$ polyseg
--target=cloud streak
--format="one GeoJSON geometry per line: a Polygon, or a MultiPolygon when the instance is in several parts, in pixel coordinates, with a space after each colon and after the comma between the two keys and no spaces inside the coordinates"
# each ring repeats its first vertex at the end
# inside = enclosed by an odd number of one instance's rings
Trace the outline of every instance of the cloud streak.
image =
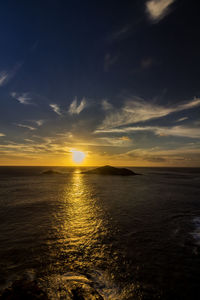
{"type": "Polygon", "coordinates": [[[182,122],[189,119],[188,117],[184,117],[180,118],[177,120],[175,121],[178,122],[182,122]]]}
{"type": "Polygon", "coordinates": [[[86,99],[84,97],[81,101],[79,105],[78,106],[77,99],[78,98],[75,98],[72,103],[71,103],[69,107],[68,112],[71,115],[76,114],[80,114],[84,109],[87,105],[86,99]]]}
{"type": "Polygon", "coordinates": [[[61,110],[59,106],[60,105],[54,104],[49,104],[50,108],[57,114],[61,116],[62,115],[61,110]]]}
{"type": "Polygon", "coordinates": [[[110,113],[106,116],[102,124],[98,129],[104,129],[113,128],[126,125],[140,122],[144,122],[150,120],[159,118],[164,117],[172,113],[173,113],[194,108],[195,107],[200,106],[200,98],[196,98],[191,101],[171,107],[165,107],[160,105],[152,104],[154,103],[149,103],[137,98],[138,99],[127,101],[124,106],[120,109],[110,113]]]}
{"type": "Polygon", "coordinates": [[[6,135],[4,133],[0,133],[0,137],[4,137],[6,135]]]}
{"type": "Polygon", "coordinates": [[[44,120],[36,120],[34,121],[36,125],[37,123],[37,126],[42,126],[44,124],[44,120]]]}
{"type": "Polygon", "coordinates": [[[3,71],[1,72],[0,73],[0,86],[2,86],[6,83],[9,76],[8,72],[3,71]]]}
{"type": "Polygon", "coordinates": [[[141,64],[141,69],[143,70],[151,68],[151,67],[153,64],[153,59],[150,57],[142,59],[141,64]]]}
{"type": "Polygon", "coordinates": [[[176,0],[150,0],[146,2],[146,11],[151,21],[156,22],[160,21],[162,19],[166,16],[169,11],[170,5],[176,0]]]}
{"type": "Polygon", "coordinates": [[[196,127],[176,126],[170,127],[150,126],[145,126],[143,127],[138,126],[134,127],[130,127],[118,128],[97,130],[93,133],[99,134],[97,133],[113,133],[111,134],[118,133],[132,133],[136,132],[149,131],[154,133],[155,135],[160,136],[175,136],[191,138],[195,138],[199,139],[200,137],[200,129],[196,127]]]}
{"type": "Polygon", "coordinates": [[[102,109],[105,111],[111,110],[113,108],[112,104],[110,104],[106,99],[104,100],[103,100],[101,104],[102,104],[102,109]]]}
{"type": "Polygon", "coordinates": [[[108,146],[121,147],[127,147],[131,145],[132,144],[132,140],[129,138],[125,136],[121,136],[123,137],[101,137],[97,138],[96,143],[96,145],[101,146],[101,144],[102,142],[104,146],[108,146]],[[100,142],[99,144],[97,143],[100,142]]]}
{"type": "Polygon", "coordinates": [[[134,164],[135,163],[140,162],[148,162],[156,164],[167,165],[167,166],[174,165],[181,165],[181,167],[184,161],[184,165],[191,165],[191,161],[194,164],[199,163],[200,155],[200,150],[196,148],[185,147],[174,149],[163,150],[158,147],[153,147],[155,148],[146,149],[140,148],[142,149],[135,149],[122,154],[118,155],[117,159],[125,161],[129,161],[132,160],[134,164]]]}
{"type": "Polygon", "coordinates": [[[130,31],[131,30],[131,26],[129,25],[125,25],[127,26],[124,26],[118,30],[114,32],[110,35],[108,40],[110,41],[108,42],[114,42],[122,39],[126,37],[130,31]]]}
{"type": "Polygon", "coordinates": [[[19,94],[15,92],[11,92],[13,93],[9,94],[21,104],[26,105],[33,105],[33,103],[31,102],[31,98],[29,94],[30,93],[25,93],[19,94]]]}
{"type": "Polygon", "coordinates": [[[36,128],[28,125],[22,124],[15,124],[19,127],[24,128],[31,130],[31,131],[36,130],[36,128]]]}
{"type": "Polygon", "coordinates": [[[104,58],[104,71],[107,72],[108,72],[113,65],[118,61],[119,57],[119,55],[115,55],[113,56],[109,53],[107,53],[104,58]]]}
{"type": "Polygon", "coordinates": [[[22,65],[21,63],[17,63],[11,70],[7,71],[4,70],[0,72],[0,87],[5,85],[16,73],[21,66],[22,65]]]}

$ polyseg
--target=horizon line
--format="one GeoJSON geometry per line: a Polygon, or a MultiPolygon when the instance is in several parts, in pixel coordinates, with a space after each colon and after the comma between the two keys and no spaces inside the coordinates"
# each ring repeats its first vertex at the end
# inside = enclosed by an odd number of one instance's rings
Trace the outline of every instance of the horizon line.
{"type": "MultiPolygon", "coordinates": [[[[70,168],[79,167],[77,168],[97,167],[106,166],[104,165],[98,165],[90,166],[72,165],[68,166],[58,165],[0,165],[0,169],[2,167],[43,167],[50,168],[59,167],[66,168],[70,168]]],[[[200,166],[130,166],[124,165],[118,166],[112,165],[112,166],[120,168],[121,167],[138,168],[200,168],[200,166]]]]}

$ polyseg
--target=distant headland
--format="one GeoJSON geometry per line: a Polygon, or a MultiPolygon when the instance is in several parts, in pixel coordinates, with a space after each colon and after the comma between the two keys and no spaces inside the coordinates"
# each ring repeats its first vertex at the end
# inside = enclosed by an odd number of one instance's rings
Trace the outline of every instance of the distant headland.
{"type": "Polygon", "coordinates": [[[129,176],[140,175],[126,168],[118,168],[107,165],[106,166],[100,167],[90,170],[82,172],[84,174],[90,174],[107,175],[114,175],[125,176],[129,176]]]}
{"type": "Polygon", "coordinates": [[[64,174],[62,173],[61,172],[50,169],[51,170],[46,170],[41,173],[43,175],[53,175],[60,174],[58,175],[62,174],[60,175],[64,174]]]}

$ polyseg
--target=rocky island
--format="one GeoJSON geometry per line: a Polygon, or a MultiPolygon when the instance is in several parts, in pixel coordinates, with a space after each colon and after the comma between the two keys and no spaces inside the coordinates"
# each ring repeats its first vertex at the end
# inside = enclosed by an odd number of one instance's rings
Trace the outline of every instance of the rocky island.
{"type": "Polygon", "coordinates": [[[61,172],[53,170],[49,169],[51,170],[46,170],[41,173],[43,175],[53,175],[60,174],[58,175],[63,174],[61,172]]]}
{"type": "Polygon", "coordinates": [[[82,172],[84,174],[90,174],[107,175],[112,175],[127,176],[140,175],[128,169],[124,168],[118,168],[107,165],[106,166],[100,167],[90,170],[82,172]]]}

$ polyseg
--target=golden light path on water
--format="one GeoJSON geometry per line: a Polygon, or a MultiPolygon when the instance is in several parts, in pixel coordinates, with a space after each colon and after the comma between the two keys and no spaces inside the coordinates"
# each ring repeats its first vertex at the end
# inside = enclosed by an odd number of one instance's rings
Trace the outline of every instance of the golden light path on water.
{"type": "Polygon", "coordinates": [[[99,200],[94,188],[83,174],[82,174],[77,170],[70,176],[70,180],[66,185],[62,198],[62,209],[57,217],[59,221],[55,227],[57,227],[57,237],[60,242],[60,250],[65,258],[63,262],[66,272],[61,276],[54,277],[50,280],[54,290],[52,297],[60,298],[63,289],[66,297],[66,290],[69,291],[69,300],[70,298],[70,290],[77,287],[84,298],[82,299],[103,299],[98,297],[99,293],[98,286],[104,286],[104,299],[114,299],[108,295],[111,293],[114,295],[115,291],[112,285],[108,268],[106,266],[109,262],[108,248],[101,242],[106,239],[107,235],[106,219],[104,215],[104,212],[99,204],[99,200]],[[93,298],[92,294],[96,296],[98,298],[93,298]],[[56,226],[60,223],[59,228],[56,226]],[[106,293],[109,297],[105,296],[106,293]]]}
{"type": "Polygon", "coordinates": [[[73,173],[71,182],[66,191],[65,199],[67,204],[66,208],[66,212],[67,218],[64,223],[64,229],[67,238],[71,245],[75,246],[77,251],[80,251],[84,249],[83,255],[86,256],[88,250],[94,247],[98,239],[100,234],[105,234],[106,232],[101,216],[102,212],[100,208],[97,204],[97,200],[94,195],[92,187],[86,182],[81,173],[77,171],[73,173]]]}
{"type": "Polygon", "coordinates": [[[124,299],[127,292],[125,287],[120,291],[113,280],[119,269],[119,261],[120,253],[113,247],[112,240],[112,235],[110,231],[109,217],[101,200],[101,196],[102,191],[97,189],[97,181],[91,177],[83,174],[77,169],[66,179],[66,184],[59,197],[60,201],[60,208],[54,216],[53,224],[56,243],[57,245],[52,254],[57,262],[55,268],[57,275],[49,276],[48,280],[51,293],[51,299],[55,299],[66,298],[66,290],[68,299],[76,299],[71,296],[70,291],[77,288],[80,292],[83,299],[94,299],[98,300],[105,299],[124,299]],[[103,296],[99,298],[99,294],[103,296]],[[96,295],[95,299],[92,295],[96,295]]]}

